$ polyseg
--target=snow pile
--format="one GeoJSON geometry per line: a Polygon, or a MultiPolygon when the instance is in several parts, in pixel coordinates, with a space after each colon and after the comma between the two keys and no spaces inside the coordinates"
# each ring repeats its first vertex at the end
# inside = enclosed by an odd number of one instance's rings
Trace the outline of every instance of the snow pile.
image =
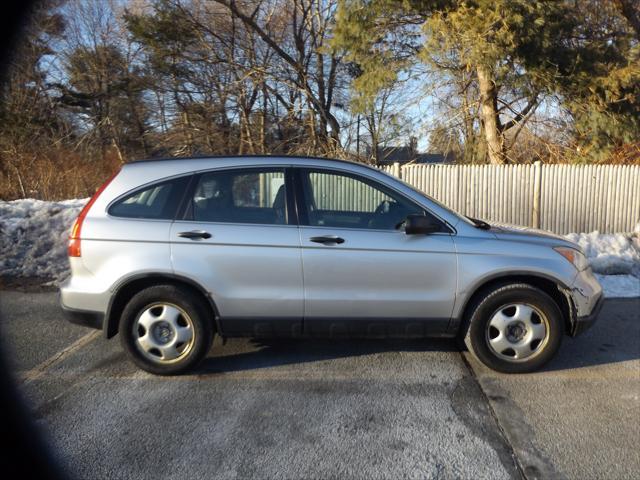
{"type": "Polygon", "coordinates": [[[565,237],[571,241],[581,246],[588,258],[594,272],[606,275],[616,275],[633,274],[640,279],[640,222],[636,227],[634,233],[626,234],[621,233],[611,234],[601,234],[596,231],[589,233],[572,233],[565,237]]]}
{"type": "Polygon", "coordinates": [[[640,223],[637,223],[633,233],[600,234],[596,231],[589,233],[574,233],[566,235],[567,239],[579,245],[584,251],[599,282],[603,288],[606,297],[612,298],[629,297],[640,297],[640,223]]]}
{"type": "Polygon", "coordinates": [[[38,277],[50,279],[61,279],[68,275],[67,244],[68,232],[74,220],[88,199],[80,199],[52,202],[30,199],[23,199],[9,202],[0,202],[0,275],[27,277],[38,277]]]}

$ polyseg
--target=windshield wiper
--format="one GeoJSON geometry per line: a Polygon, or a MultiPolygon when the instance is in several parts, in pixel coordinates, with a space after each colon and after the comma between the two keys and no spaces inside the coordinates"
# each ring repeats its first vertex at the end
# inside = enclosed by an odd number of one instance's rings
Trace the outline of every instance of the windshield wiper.
{"type": "Polygon", "coordinates": [[[491,227],[488,223],[482,220],[473,218],[468,216],[464,216],[468,219],[474,223],[475,227],[481,229],[485,230],[489,230],[491,227]]]}

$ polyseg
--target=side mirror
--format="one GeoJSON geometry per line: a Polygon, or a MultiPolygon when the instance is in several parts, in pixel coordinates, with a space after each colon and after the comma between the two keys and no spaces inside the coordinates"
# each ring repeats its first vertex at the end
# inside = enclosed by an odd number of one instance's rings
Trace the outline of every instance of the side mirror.
{"type": "Polygon", "coordinates": [[[431,217],[429,216],[418,214],[411,214],[407,216],[405,223],[405,232],[407,235],[420,234],[428,234],[440,231],[441,228],[439,224],[433,222],[431,217]]]}

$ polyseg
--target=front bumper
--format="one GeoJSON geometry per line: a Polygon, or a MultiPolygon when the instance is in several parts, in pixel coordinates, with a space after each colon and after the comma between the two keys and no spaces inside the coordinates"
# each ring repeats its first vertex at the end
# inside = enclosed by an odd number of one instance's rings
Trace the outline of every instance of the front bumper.
{"type": "Polygon", "coordinates": [[[578,273],[575,279],[572,287],[569,291],[574,308],[573,320],[570,335],[574,336],[578,335],[589,329],[596,321],[604,302],[604,297],[602,288],[593,274],[591,268],[589,268],[578,273]]]}
{"type": "Polygon", "coordinates": [[[571,332],[571,336],[574,337],[583,333],[593,326],[599,315],[603,305],[605,297],[601,294],[597,301],[593,310],[590,314],[583,316],[577,316],[573,324],[571,332]]]}

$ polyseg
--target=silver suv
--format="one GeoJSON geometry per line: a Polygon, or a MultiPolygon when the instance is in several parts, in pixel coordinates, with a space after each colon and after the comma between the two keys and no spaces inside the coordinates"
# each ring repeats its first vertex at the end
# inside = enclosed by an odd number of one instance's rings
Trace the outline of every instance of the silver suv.
{"type": "Polygon", "coordinates": [[[578,246],[553,234],[496,226],[461,216],[396,178],[361,164],[328,159],[260,156],[155,160],[128,163],[95,194],[75,221],[68,244],[72,276],[61,286],[61,303],[71,321],[103,330],[107,339],[119,334],[124,348],[139,367],[155,374],[175,374],[193,368],[209,351],[214,335],[262,337],[457,337],[487,366],[503,372],[525,372],[537,369],[554,356],[564,334],[575,336],[593,324],[602,303],[602,290],[578,246]]]}

